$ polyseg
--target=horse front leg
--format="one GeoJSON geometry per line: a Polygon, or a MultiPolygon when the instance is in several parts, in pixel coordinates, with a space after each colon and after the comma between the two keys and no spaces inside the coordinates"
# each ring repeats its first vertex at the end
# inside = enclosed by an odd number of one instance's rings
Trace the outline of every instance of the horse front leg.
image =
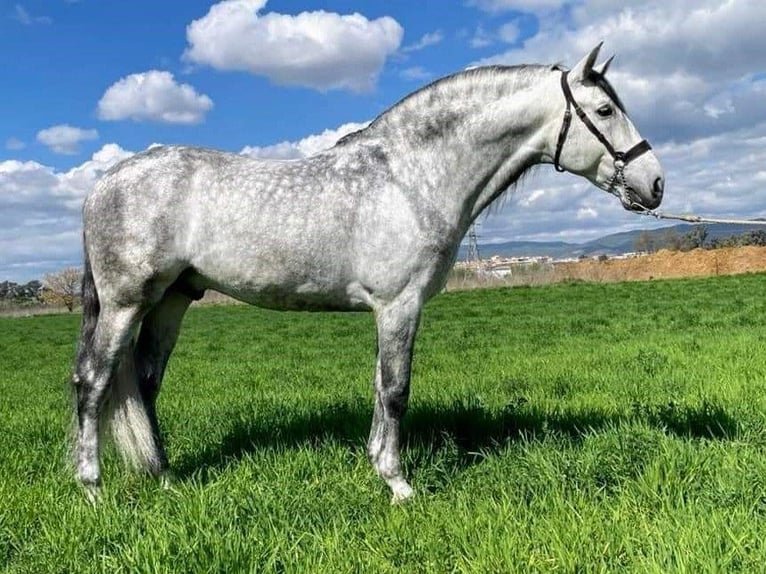
{"type": "Polygon", "coordinates": [[[420,318],[421,304],[419,297],[412,297],[401,301],[397,300],[376,313],[378,344],[378,354],[374,384],[375,396],[375,404],[372,424],[368,445],[369,458],[379,476],[384,479],[392,491],[392,504],[404,500],[414,495],[412,489],[402,474],[400,460],[400,425],[408,406],[413,345],[420,318]]]}

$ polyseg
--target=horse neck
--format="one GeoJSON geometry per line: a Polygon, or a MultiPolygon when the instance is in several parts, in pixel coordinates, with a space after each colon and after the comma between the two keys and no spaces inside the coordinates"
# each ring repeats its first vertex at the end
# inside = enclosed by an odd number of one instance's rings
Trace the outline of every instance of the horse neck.
{"type": "Polygon", "coordinates": [[[461,238],[475,218],[521,176],[532,165],[549,160],[558,119],[554,119],[558,99],[550,96],[558,85],[558,75],[543,67],[517,71],[500,69],[493,78],[490,71],[452,80],[450,85],[427,88],[393,110],[397,112],[379,120],[397,152],[395,171],[404,175],[399,180],[411,184],[412,192],[423,195],[430,208],[438,209],[443,220],[461,238]]]}

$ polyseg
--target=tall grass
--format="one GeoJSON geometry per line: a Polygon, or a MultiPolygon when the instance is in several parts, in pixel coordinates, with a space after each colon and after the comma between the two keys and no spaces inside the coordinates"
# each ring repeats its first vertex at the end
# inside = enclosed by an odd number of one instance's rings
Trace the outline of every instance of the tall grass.
{"type": "Polygon", "coordinates": [[[12,572],[759,572],[766,557],[766,382],[764,274],[699,280],[612,284],[569,284],[532,288],[496,289],[443,294],[427,306],[416,348],[410,412],[406,420],[405,467],[419,496],[409,504],[391,508],[387,491],[368,466],[364,448],[372,407],[370,383],[374,362],[374,329],[371,315],[276,313],[243,306],[211,306],[190,309],[158,406],[178,482],[169,493],[148,479],[123,472],[112,450],[105,452],[105,497],[100,507],[89,507],[65,466],[70,403],[65,387],[79,318],[69,315],[0,319],[0,567],[12,572]]]}

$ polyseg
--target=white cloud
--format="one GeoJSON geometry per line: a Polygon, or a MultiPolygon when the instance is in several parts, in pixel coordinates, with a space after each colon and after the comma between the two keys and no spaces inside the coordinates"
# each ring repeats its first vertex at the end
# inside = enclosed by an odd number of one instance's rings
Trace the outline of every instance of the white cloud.
{"type": "Polygon", "coordinates": [[[494,43],[493,35],[488,32],[482,25],[478,25],[475,30],[473,35],[469,41],[469,45],[473,48],[481,48],[486,47],[494,43]]]}
{"type": "MultiPolygon", "coordinates": [[[[643,135],[651,140],[666,172],[665,198],[661,210],[672,213],[692,213],[714,217],[751,219],[766,216],[766,122],[764,60],[757,55],[766,53],[766,36],[760,31],[766,18],[766,4],[743,0],[650,0],[640,3],[627,0],[600,0],[533,2],[510,0],[475,0],[473,4],[488,11],[518,10],[538,16],[539,32],[523,44],[479,63],[574,63],[600,41],[605,40],[604,58],[613,50],[618,55],[609,75],[643,135]]],[[[572,176],[556,174],[551,168],[527,179],[502,210],[490,213],[481,229],[484,241],[506,241],[515,239],[585,241],[610,233],[670,224],[626,213],[615,198],[572,176]]]]}
{"type": "Polygon", "coordinates": [[[495,32],[489,31],[480,24],[476,28],[473,35],[469,41],[469,45],[473,48],[484,48],[493,44],[498,41],[508,44],[515,44],[521,36],[521,30],[515,20],[504,23],[495,32]]]}
{"type": "Polygon", "coordinates": [[[544,197],[545,193],[545,188],[537,188],[531,193],[527,196],[522,197],[519,201],[522,205],[527,206],[531,206],[535,202],[544,197]]]}
{"type": "Polygon", "coordinates": [[[91,189],[99,175],[120,160],[129,157],[131,153],[114,144],[107,144],[94,154],[91,159],[68,171],[60,171],[33,161],[23,162],[12,160],[0,162],[0,278],[21,281],[39,278],[46,272],[56,270],[66,266],[81,264],[81,226],[80,211],[82,200],[91,189]]]}
{"type": "MultiPolygon", "coordinates": [[[[540,31],[521,46],[483,60],[479,63],[534,63],[562,62],[572,65],[601,40],[605,40],[605,56],[612,50],[618,54],[609,76],[645,135],[664,140],[673,138],[680,141],[748,126],[766,120],[766,106],[761,105],[766,91],[754,74],[763,73],[765,63],[757,55],[766,53],[766,34],[762,34],[762,22],[766,21],[766,3],[747,0],[648,0],[639,4],[627,1],[586,0],[567,2],[565,7],[554,15],[539,19],[540,31]]],[[[525,2],[512,2],[520,10],[525,2]]]]}
{"type": "Polygon", "coordinates": [[[404,79],[414,81],[423,81],[431,78],[433,75],[421,66],[414,66],[403,69],[400,73],[400,76],[404,79]]]}
{"type": "Polygon", "coordinates": [[[15,137],[11,137],[6,140],[5,145],[5,149],[12,151],[17,151],[25,148],[26,144],[21,140],[15,137]]]}
{"type": "Polygon", "coordinates": [[[12,17],[17,21],[24,25],[28,26],[36,24],[52,24],[52,18],[45,16],[34,16],[20,4],[15,4],[12,17]]]}
{"type": "Polygon", "coordinates": [[[213,5],[205,16],[191,23],[186,30],[188,45],[183,57],[189,62],[208,65],[221,70],[241,70],[267,77],[276,84],[303,86],[320,90],[345,89],[364,92],[374,86],[387,57],[395,53],[400,46],[403,30],[396,20],[387,16],[371,20],[357,13],[349,15],[320,11],[289,15],[272,12],[260,14],[267,0],[227,0],[213,5]]]}
{"type": "Polygon", "coordinates": [[[766,43],[761,24],[766,16],[766,4],[747,0],[681,0],[674,2],[651,0],[638,5],[631,3],[623,7],[610,8],[602,1],[591,0],[575,7],[573,12],[578,33],[561,35],[563,41],[583,49],[598,38],[619,40],[621,58],[636,72],[659,74],[682,70],[711,79],[728,81],[739,78],[760,64],[754,55],[763,53],[766,43]]]}
{"type": "Polygon", "coordinates": [[[598,212],[592,207],[586,206],[578,208],[576,216],[577,220],[590,220],[598,218],[598,212]]]}
{"type": "Polygon", "coordinates": [[[418,41],[413,44],[405,46],[400,50],[405,53],[418,51],[430,46],[440,43],[443,39],[443,33],[438,30],[437,31],[424,34],[418,41]]]}
{"type": "Polygon", "coordinates": [[[133,74],[121,79],[108,88],[98,103],[98,117],[103,120],[116,120],[153,121],[180,124],[195,124],[203,121],[206,113],[213,107],[213,102],[208,96],[197,93],[193,87],[187,84],[180,84],[176,82],[173,75],[166,71],[151,70],[146,72],[133,74]]]}
{"type": "Polygon", "coordinates": [[[64,124],[60,124],[39,131],[36,136],[37,141],[47,146],[54,152],[60,154],[66,154],[70,155],[79,153],[79,144],[85,141],[89,141],[98,139],[98,132],[94,129],[84,129],[64,124]]]}
{"type": "Polygon", "coordinates": [[[530,12],[540,13],[550,11],[561,7],[568,2],[565,0],[470,0],[469,5],[475,6],[484,11],[494,13],[509,11],[530,12]]]}
{"type": "Polygon", "coordinates": [[[261,147],[246,146],[240,153],[253,157],[268,159],[296,159],[311,156],[330,148],[343,136],[366,127],[370,122],[358,123],[351,122],[334,129],[326,129],[320,134],[308,136],[296,142],[285,141],[272,145],[261,147]]]}
{"type": "Polygon", "coordinates": [[[519,39],[521,32],[518,25],[515,21],[511,21],[504,24],[499,28],[498,33],[499,38],[504,42],[509,44],[513,44],[519,39]]]}

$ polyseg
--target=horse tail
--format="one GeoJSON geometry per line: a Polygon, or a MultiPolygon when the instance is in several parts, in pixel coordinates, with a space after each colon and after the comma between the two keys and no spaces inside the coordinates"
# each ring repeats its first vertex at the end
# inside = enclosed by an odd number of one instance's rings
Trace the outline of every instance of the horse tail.
{"type": "MultiPolygon", "coordinates": [[[[122,458],[130,466],[136,469],[154,470],[161,465],[155,443],[153,429],[140,392],[135,364],[134,349],[135,345],[131,336],[120,351],[116,363],[100,413],[100,429],[109,431],[122,458]]],[[[94,280],[89,253],[86,245],[84,245],[84,269],[81,288],[82,307],[83,311],[76,371],[73,378],[74,386],[94,384],[86,379],[93,371],[93,366],[99,361],[99,357],[94,356],[94,338],[101,311],[101,304],[94,280]]]]}
{"type": "Polygon", "coordinates": [[[132,339],[121,352],[111,384],[111,390],[105,402],[103,413],[104,421],[109,429],[118,451],[125,462],[135,470],[147,471],[155,475],[163,467],[156,444],[155,433],[144,400],[139,388],[135,357],[135,344],[132,339]]]}
{"type": "MultiPolygon", "coordinates": [[[[100,303],[94,280],[90,259],[87,248],[84,241],[84,267],[81,286],[81,294],[82,314],[81,331],[77,354],[77,369],[84,367],[83,362],[88,359],[88,355],[91,349],[100,311],[100,303]]],[[[75,373],[76,380],[80,373],[75,373]]]]}

